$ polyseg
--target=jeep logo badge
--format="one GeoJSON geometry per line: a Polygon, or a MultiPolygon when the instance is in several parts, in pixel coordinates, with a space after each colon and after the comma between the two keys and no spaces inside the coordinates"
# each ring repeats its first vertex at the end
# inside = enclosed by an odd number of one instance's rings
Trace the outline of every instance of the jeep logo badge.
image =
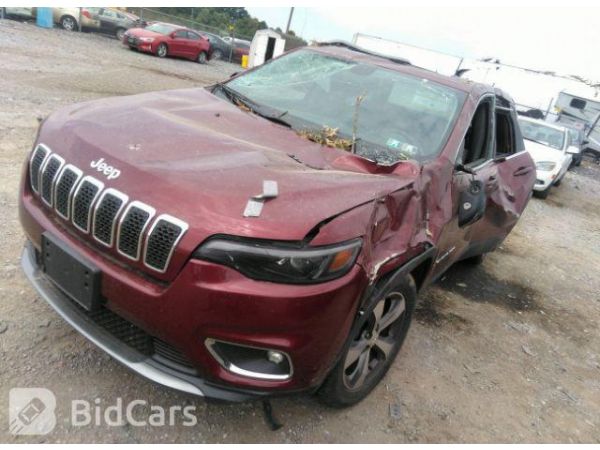
{"type": "Polygon", "coordinates": [[[104,160],[104,158],[101,158],[96,161],[91,161],[90,166],[98,171],[103,173],[109,180],[115,179],[119,177],[121,172],[114,167],[107,164],[104,160]]]}

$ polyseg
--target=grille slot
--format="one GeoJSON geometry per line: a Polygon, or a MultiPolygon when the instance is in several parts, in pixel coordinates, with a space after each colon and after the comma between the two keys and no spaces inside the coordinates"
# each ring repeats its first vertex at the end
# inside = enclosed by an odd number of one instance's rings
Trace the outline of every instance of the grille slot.
{"type": "Polygon", "coordinates": [[[54,205],[57,212],[60,216],[67,220],[70,218],[71,202],[71,196],[76,187],[77,184],[82,175],[82,171],[74,166],[67,164],[63,169],[57,179],[54,190],[54,205]]]}
{"type": "Polygon", "coordinates": [[[139,260],[143,233],[156,211],[152,207],[140,202],[134,201],[129,204],[120,221],[117,236],[117,250],[123,255],[134,260],[139,260]]]}
{"type": "Polygon", "coordinates": [[[64,159],[53,153],[46,161],[41,171],[40,184],[39,188],[42,200],[49,206],[52,206],[54,182],[60,170],[64,164],[64,159]]]}
{"type": "Polygon", "coordinates": [[[72,222],[78,229],[86,233],[89,233],[90,225],[91,208],[103,187],[103,183],[87,175],[78,186],[73,197],[72,212],[72,222]]]}
{"type": "Polygon", "coordinates": [[[187,224],[177,218],[164,214],[157,218],[150,231],[147,237],[144,256],[144,263],[148,266],[160,272],[165,272],[168,265],[175,247],[188,228],[187,224]]]}
{"type": "Polygon", "coordinates": [[[169,344],[157,338],[153,338],[154,350],[154,359],[164,364],[172,367],[183,372],[187,372],[191,374],[196,374],[197,372],[184,354],[169,344]]]}
{"type": "Polygon", "coordinates": [[[109,247],[113,246],[116,219],[128,200],[126,195],[114,189],[109,188],[104,191],[98,202],[94,212],[93,231],[93,235],[96,240],[109,247]]]}
{"type": "Polygon", "coordinates": [[[50,152],[48,148],[42,144],[39,144],[34,151],[30,160],[30,181],[32,190],[36,193],[40,192],[39,191],[39,186],[40,170],[50,152]]]}

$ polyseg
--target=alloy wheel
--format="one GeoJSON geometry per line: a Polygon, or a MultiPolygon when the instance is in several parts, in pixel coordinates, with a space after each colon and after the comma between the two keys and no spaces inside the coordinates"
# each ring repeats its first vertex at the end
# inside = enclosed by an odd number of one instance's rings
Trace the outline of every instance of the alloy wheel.
{"type": "Polygon", "coordinates": [[[160,44],[157,50],[157,55],[162,58],[163,56],[164,58],[167,54],[167,48],[165,44],[160,44]]]}
{"type": "Polygon", "coordinates": [[[398,346],[397,333],[401,328],[405,317],[406,301],[403,294],[395,291],[380,300],[372,311],[348,349],[344,363],[343,383],[350,390],[360,389],[376,369],[394,356],[396,347],[398,346]]]}
{"type": "Polygon", "coordinates": [[[77,27],[73,18],[67,16],[62,19],[61,24],[63,28],[67,31],[72,31],[77,27]]]}

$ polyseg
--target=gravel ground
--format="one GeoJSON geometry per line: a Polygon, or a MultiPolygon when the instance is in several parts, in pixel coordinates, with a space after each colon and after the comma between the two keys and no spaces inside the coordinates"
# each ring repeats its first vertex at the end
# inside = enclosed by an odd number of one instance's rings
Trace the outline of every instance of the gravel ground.
{"type": "MultiPolygon", "coordinates": [[[[205,85],[221,79],[238,69],[233,65],[212,62],[204,66],[182,60],[163,60],[129,51],[113,40],[102,36],[38,29],[33,25],[0,20],[0,226],[3,231],[0,246],[0,442],[296,442],[301,443],[324,442],[600,442],[600,276],[600,167],[585,161],[544,201],[532,199],[518,226],[499,250],[488,256],[481,267],[455,266],[440,282],[423,293],[413,326],[401,354],[386,378],[364,402],[347,410],[334,410],[321,406],[314,398],[305,396],[273,400],[273,410],[284,427],[272,433],[265,422],[260,404],[237,405],[210,403],[163,388],[132,374],[81,337],[35,294],[20,271],[19,258],[24,238],[17,219],[17,188],[22,164],[36,135],[37,119],[64,105],[101,97],[205,85]],[[172,405],[195,405],[199,423],[195,426],[136,427],[132,425],[71,427],[68,408],[72,399],[99,400],[102,407],[114,404],[120,396],[125,403],[136,398],[167,408],[172,405]],[[8,433],[8,391],[14,387],[47,387],[56,394],[58,423],[54,431],[46,436],[13,436],[8,433]]],[[[148,418],[147,408],[136,411],[137,418],[148,418]]]]}

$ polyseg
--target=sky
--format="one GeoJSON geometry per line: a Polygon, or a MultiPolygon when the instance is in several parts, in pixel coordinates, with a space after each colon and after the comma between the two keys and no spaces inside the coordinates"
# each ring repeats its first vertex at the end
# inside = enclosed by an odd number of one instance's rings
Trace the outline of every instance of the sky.
{"type": "MultiPolygon", "coordinates": [[[[465,7],[452,8],[436,6],[422,7],[411,7],[329,8],[297,7],[290,28],[307,40],[324,40],[341,39],[350,41],[355,32],[359,32],[468,58],[495,57],[505,63],[533,69],[554,71],[564,74],[575,74],[590,79],[600,81],[600,58],[596,57],[600,40],[600,28],[596,21],[587,19],[600,17],[600,9],[592,7],[465,7]]],[[[278,7],[248,7],[250,14],[267,22],[270,27],[285,29],[290,8],[278,7]]]]}

